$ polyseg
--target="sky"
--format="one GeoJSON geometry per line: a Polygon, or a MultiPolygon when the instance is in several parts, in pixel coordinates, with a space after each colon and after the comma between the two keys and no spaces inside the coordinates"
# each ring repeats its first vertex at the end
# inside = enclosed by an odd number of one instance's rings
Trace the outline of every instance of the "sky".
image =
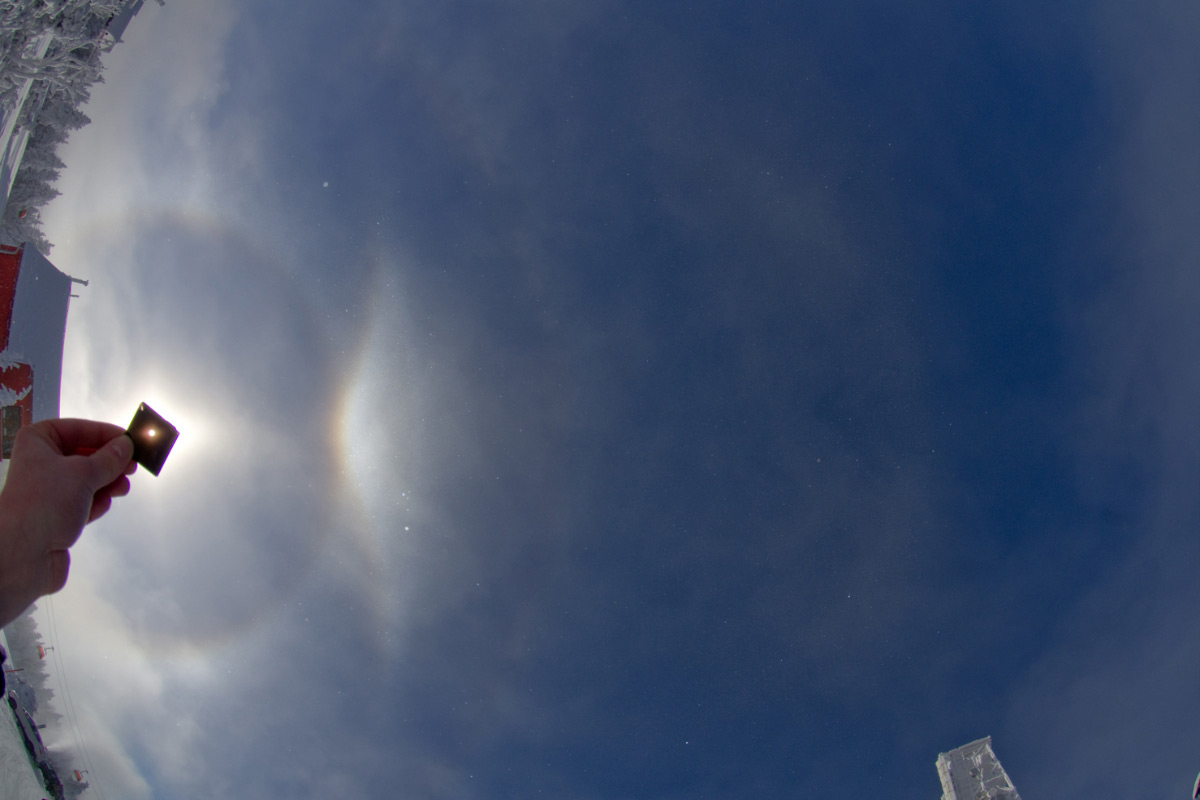
{"type": "Polygon", "coordinates": [[[1200,208],[1200,8],[1183,0],[1051,4],[692,2],[453,0],[436,4],[365,2],[351,14],[327,2],[176,0],[142,10],[113,54],[86,110],[93,121],[59,151],[68,166],[44,218],[58,268],[90,282],[70,309],[63,379],[62,414],[125,422],[145,400],[182,430],[162,476],[136,475],[134,489],[75,546],[70,585],[37,613],[54,632],[94,782],[109,797],[337,797],[630,799],[937,796],[936,754],[987,735],[1024,797],[1183,798],[1200,770],[1199,394],[1200,208]]]}

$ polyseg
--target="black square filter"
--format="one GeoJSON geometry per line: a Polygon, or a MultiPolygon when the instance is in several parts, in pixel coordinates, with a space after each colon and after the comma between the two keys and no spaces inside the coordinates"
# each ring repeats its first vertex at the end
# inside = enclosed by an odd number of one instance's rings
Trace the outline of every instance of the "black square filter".
{"type": "Polygon", "coordinates": [[[127,431],[134,444],[134,460],[157,477],[179,435],[178,430],[170,423],[146,404],[141,403],[127,431]]]}

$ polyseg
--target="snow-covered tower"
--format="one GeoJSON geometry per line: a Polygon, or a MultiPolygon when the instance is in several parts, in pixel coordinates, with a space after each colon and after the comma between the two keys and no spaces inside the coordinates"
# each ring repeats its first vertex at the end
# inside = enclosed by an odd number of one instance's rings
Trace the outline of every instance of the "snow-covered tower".
{"type": "MultiPolygon", "coordinates": [[[[144,4],[144,0],[124,0],[120,10],[106,25],[102,40],[102,46],[105,51],[110,51],[115,44],[119,43],[126,28],[133,17],[140,11],[144,4]]],[[[165,0],[155,0],[159,6],[165,6],[165,0]]]]}
{"type": "Polygon", "coordinates": [[[943,790],[942,800],[1021,800],[1018,793],[992,749],[992,742],[990,736],[938,755],[936,765],[943,790]]]}
{"type": "Polygon", "coordinates": [[[61,272],[32,247],[14,248],[0,246],[0,410],[0,457],[7,458],[11,453],[12,441],[20,427],[33,421],[58,416],[63,354],[67,314],[73,279],[61,272]]]}

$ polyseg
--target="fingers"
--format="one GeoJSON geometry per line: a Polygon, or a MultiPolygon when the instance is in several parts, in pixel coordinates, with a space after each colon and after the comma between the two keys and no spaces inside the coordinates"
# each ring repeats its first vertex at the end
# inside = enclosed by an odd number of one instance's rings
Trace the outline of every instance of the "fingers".
{"type": "Polygon", "coordinates": [[[101,494],[97,494],[94,498],[88,519],[88,524],[103,516],[111,507],[113,497],[101,494]]]}
{"type": "MultiPolygon", "coordinates": [[[[132,475],[137,469],[138,465],[136,461],[132,460],[126,465],[124,472],[125,475],[132,475]]],[[[77,455],[89,456],[97,452],[97,448],[83,447],[77,450],[77,455]]]]}
{"type": "Polygon", "coordinates": [[[122,497],[128,494],[131,487],[129,479],[125,476],[121,476],[110,484],[94,494],[92,506],[89,514],[88,523],[95,521],[110,509],[114,498],[122,497]]]}
{"type": "Polygon", "coordinates": [[[129,492],[132,485],[127,476],[122,475],[107,486],[100,490],[101,493],[113,498],[126,496],[129,492]]]}
{"type": "Polygon", "coordinates": [[[122,428],[114,424],[89,420],[67,418],[69,419],[49,419],[40,421],[28,427],[38,429],[57,445],[61,453],[67,455],[76,454],[83,448],[100,449],[124,432],[122,428]]]}
{"type": "Polygon", "coordinates": [[[91,488],[95,491],[107,486],[119,477],[125,474],[133,456],[133,442],[128,436],[121,433],[101,447],[88,457],[89,466],[91,473],[91,488]]]}

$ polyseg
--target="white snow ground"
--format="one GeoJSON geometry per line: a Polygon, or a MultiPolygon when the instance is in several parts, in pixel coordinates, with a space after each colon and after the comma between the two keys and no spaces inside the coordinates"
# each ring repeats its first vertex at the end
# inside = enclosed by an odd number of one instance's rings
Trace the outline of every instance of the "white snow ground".
{"type": "Polygon", "coordinates": [[[15,721],[6,702],[0,708],[0,800],[42,800],[48,795],[40,780],[40,773],[36,772],[28,756],[15,721]]]}
{"type": "MultiPolygon", "coordinates": [[[[36,771],[26,751],[16,722],[6,701],[0,704],[0,800],[42,800],[48,795],[40,779],[40,773],[36,771]]],[[[0,632],[0,644],[6,645],[2,632],[0,632]]]]}

